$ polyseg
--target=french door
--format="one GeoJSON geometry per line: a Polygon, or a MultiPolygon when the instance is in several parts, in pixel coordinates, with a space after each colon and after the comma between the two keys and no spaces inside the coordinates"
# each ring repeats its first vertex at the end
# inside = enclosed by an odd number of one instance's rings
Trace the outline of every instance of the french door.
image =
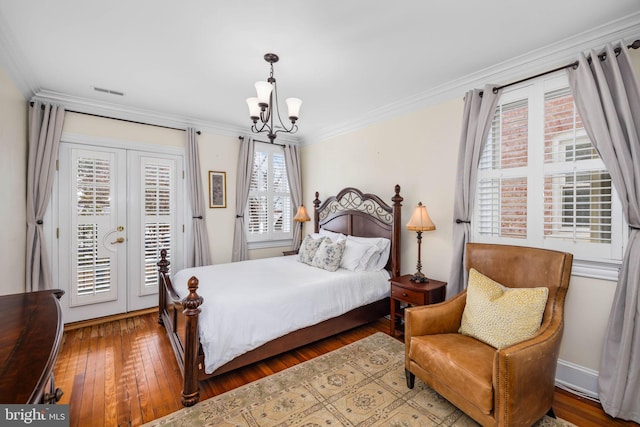
{"type": "Polygon", "coordinates": [[[172,255],[182,243],[182,211],[183,201],[182,156],[118,148],[61,143],[59,159],[58,200],[58,232],[57,265],[58,287],[66,291],[63,315],[65,323],[132,311],[155,306],[158,302],[157,261],[161,249],[166,248],[172,255]]]}

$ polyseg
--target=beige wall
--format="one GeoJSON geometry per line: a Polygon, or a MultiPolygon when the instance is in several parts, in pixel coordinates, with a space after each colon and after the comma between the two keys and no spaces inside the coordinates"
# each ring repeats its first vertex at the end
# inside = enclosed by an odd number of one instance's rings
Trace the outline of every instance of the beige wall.
{"type": "Polygon", "coordinates": [[[5,71],[0,66],[0,186],[1,190],[0,217],[0,240],[2,247],[0,258],[0,268],[3,278],[0,284],[0,295],[25,292],[26,216],[26,175],[27,153],[27,116],[28,112],[26,100],[5,71]]]}
{"type": "MultiPolygon", "coordinates": [[[[404,200],[403,223],[408,221],[413,207],[420,201],[426,205],[437,229],[423,234],[422,253],[423,272],[436,279],[447,281],[451,262],[452,241],[453,195],[463,102],[462,96],[450,101],[302,148],[302,159],[304,202],[310,205],[315,191],[319,191],[321,199],[346,186],[353,186],[385,197],[388,202],[393,194],[393,185],[401,184],[404,200]]],[[[608,281],[573,276],[567,298],[565,332],[560,355],[560,359],[594,370],[599,370],[600,354],[616,283],[608,281]]],[[[415,272],[417,256],[416,234],[402,230],[402,273],[415,272]]],[[[640,71],[640,51],[631,51],[636,69],[640,71]]]]}

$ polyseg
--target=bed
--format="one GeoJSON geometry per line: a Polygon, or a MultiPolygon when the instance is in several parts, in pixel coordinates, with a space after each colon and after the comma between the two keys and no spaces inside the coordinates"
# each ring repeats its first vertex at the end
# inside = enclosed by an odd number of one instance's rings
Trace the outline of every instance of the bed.
{"type": "Polygon", "coordinates": [[[207,379],[370,322],[389,314],[388,277],[400,275],[400,239],[401,205],[400,187],[396,185],[389,204],[380,197],[349,187],[321,202],[316,191],[314,203],[314,238],[335,237],[334,233],[350,236],[349,240],[384,238],[391,242],[387,253],[376,264],[385,266],[382,272],[365,271],[357,274],[342,268],[330,273],[318,268],[306,266],[294,255],[265,260],[248,261],[182,270],[172,277],[169,273],[169,263],[166,250],[162,250],[159,262],[159,322],[166,329],[184,379],[181,399],[184,406],[191,406],[199,401],[199,381],[207,379]],[[261,314],[243,318],[242,322],[227,321],[222,309],[261,314]],[[257,338],[251,335],[251,322],[268,325],[269,334],[277,335],[257,338]],[[312,290],[325,277],[331,277],[330,291],[312,290]],[[302,319],[304,313],[315,310],[322,313],[319,320],[302,319]],[[369,284],[377,283],[382,279],[385,284],[385,292],[371,291],[369,284]],[[216,324],[232,323],[234,334],[219,331],[216,324]],[[337,293],[344,286],[345,280],[355,283],[346,296],[337,293]],[[236,343],[237,336],[243,336],[252,342],[252,347],[244,348],[242,342],[236,343]],[[221,298],[216,286],[231,289],[232,295],[221,298]],[[211,355],[221,349],[224,357],[213,359],[211,355]],[[294,302],[286,302],[284,295],[292,293],[294,302]],[[312,278],[304,269],[319,270],[312,278]],[[361,302],[351,301],[351,296],[364,297],[361,302]],[[327,294],[336,299],[327,305],[327,294]],[[289,289],[284,286],[288,282],[297,284],[289,289]],[[269,316],[282,320],[269,323],[269,316]],[[233,268],[239,268],[244,271],[239,273],[233,268]]]}

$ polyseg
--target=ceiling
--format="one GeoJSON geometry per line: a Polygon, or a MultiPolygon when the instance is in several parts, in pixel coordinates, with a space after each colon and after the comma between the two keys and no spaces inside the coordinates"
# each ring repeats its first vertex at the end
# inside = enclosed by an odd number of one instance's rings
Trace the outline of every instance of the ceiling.
{"type": "Polygon", "coordinates": [[[81,111],[108,111],[115,116],[144,117],[147,122],[186,123],[233,133],[248,131],[249,121],[245,98],[256,95],[252,83],[268,78],[269,68],[262,55],[271,51],[281,56],[274,66],[282,108],[286,97],[302,98],[298,137],[307,142],[426,104],[442,96],[461,96],[467,90],[487,82],[506,83],[505,78],[529,75],[534,68],[562,64],[566,56],[617,38],[640,36],[640,0],[539,0],[535,1],[493,0],[404,0],[400,2],[365,0],[336,0],[312,1],[112,0],[99,2],[82,0],[0,0],[0,61],[29,99],[34,94],[61,100],[81,111]],[[124,96],[96,92],[95,87],[121,92],[124,96]]]}

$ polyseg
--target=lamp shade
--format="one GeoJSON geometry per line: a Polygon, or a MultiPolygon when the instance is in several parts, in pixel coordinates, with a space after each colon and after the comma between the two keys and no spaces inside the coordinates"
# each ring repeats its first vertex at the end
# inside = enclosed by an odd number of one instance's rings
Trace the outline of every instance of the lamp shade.
{"type": "Polygon", "coordinates": [[[245,99],[249,108],[250,114],[250,116],[253,120],[253,118],[257,119],[259,117],[260,113],[260,108],[258,104],[258,98],[254,97],[253,97],[245,99]]]}
{"type": "Polygon", "coordinates": [[[306,209],[302,204],[298,209],[297,213],[296,214],[293,219],[296,222],[305,222],[310,221],[311,218],[309,216],[306,209]]]}
{"type": "Polygon", "coordinates": [[[288,109],[288,116],[290,120],[297,120],[299,117],[299,113],[302,102],[302,100],[298,98],[287,98],[285,101],[287,105],[288,109]]]}
{"type": "Polygon", "coordinates": [[[410,220],[406,225],[407,230],[414,231],[431,231],[436,229],[436,227],[429,216],[426,206],[425,207],[420,201],[418,205],[414,210],[414,211],[410,220]]]}
{"type": "Polygon", "coordinates": [[[256,92],[259,104],[265,105],[269,105],[271,92],[274,86],[268,82],[264,81],[259,81],[255,83],[256,92]]]}

